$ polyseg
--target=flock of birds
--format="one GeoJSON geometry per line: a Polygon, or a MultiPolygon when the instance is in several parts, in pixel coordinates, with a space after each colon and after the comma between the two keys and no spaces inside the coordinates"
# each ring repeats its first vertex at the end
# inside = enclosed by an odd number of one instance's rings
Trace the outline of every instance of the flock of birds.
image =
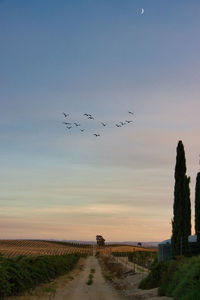
{"type": "MultiPolygon", "coordinates": [[[[66,129],[69,131],[74,127],[79,128],[80,132],[82,133],[87,130],[84,128],[82,128],[81,124],[79,122],[71,121],[70,118],[70,114],[64,112],[62,113],[66,121],[63,121],[63,125],[64,124],[66,129]]],[[[133,120],[124,120],[126,121],[121,121],[113,125],[119,128],[123,126],[127,125],[133,122],[133,120]]],[[[84,113],[83,116],[84,117],[88,120],[95,120],[94,116],[88,113],[84,113]]],[[[108,123],[103,122],[99,122],[102,127],[104,127],[108,126],[108,123]]],[[[93,133],[93,136],[98,137],[100,137],[100,134],[98,133],[93,133]]],[[[135,114],[131,111],[128,111],[129,116],[135,114]]]]}

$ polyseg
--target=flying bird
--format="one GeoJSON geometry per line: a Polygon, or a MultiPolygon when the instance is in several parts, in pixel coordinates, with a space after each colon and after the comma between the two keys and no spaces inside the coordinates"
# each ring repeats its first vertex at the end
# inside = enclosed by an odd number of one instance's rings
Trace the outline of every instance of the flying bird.
{"type": "Polygon", "coordinates": [[[134,122],[131,120],[126,120],[126,124],[127,122],[128,124],[134,122]]]}
{"type": "Polygon", "coordinates": [[[141,9],[141,13],[143,16],[144,12],[144,8],[141,9]]]}
{"type": "Polygon", "coordinates": [[[117,124],[115,125],[118,127],[123,127],[121,125],[117,124]]]}
{"type": "Polygon", "coordinates": [[[70,129],[72,128],[72,126],[68,126],[65,128],[70,129]]]}
{"type": "Polygon", "coordinates": [[[84,132],[86,130],[84,129],[80,129],[81,132],[84,132]]]}
{"type": "Polygon", "coordinates": [[[89,114],[85,113],[84,113],[83,116],[87,116],[88,118],[89,114]]]}
{"type": "Polygon", "coordinates": [[[90,118],[95,118],[90,114],[88,114],[89,119],[90,118]]]}
{"type": "Polygon", "coordinates": [[[124,122],[120,122],[120,123],[122,126],[127,124],[124,122]]]}
{"type": "Polygon", "coordinates": [[[68,117],[70,115],[63,112],[64,117],[68,117]]]}
{"type": "Polygon", "coordinates": [[[74,121],[74,125],[77,127],[81,125],[80,124],[75,122],[74,121]]]}
{"type": "Polygon", "coordinates": [[[93,118],[90,114],[88,118],[89,119],[93,120],[94,118],[94,116],[93,118]]]}
{"type": "Polygon", "coordinates": [[[63,122],[63,124],[67,125],[71,125],[71,123],[67,122],[63,122]]]}
{"type": "Polygon", "coordinates": [[[93,134],[94,136],[99,137],[100,137],[100,134],[93,134]]]}
{"type": "Polygon", "coordinates": [[[104,128],[107,124],[102,122],[101,121],[102,126],[104,126],[104,128]]]}
{"type": "Polygon", "coordinates": [[[134,113],[130,111],[128,111],[128,113],[133,115],[134,113]]]}

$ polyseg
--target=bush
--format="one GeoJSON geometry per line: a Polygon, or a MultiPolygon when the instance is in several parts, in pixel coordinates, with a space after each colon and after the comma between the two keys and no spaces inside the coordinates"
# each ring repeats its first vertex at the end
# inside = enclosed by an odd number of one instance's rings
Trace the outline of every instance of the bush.
{"type": "Polygon", "coordinates": [[[167,270],[167,266],[166,263],[162,262],[159,262],[159,264],[156,260],[152,265],[150,269],[151,270],[148,276],[140,282],[139,287],[139,288],[144,289],[150,289],[158,287],[161,283],[161,278],[162,280],[163,275],[166,271],[167,270]]]}
{"type": "Polygon", "coordinates": [[[180,263],[177,269],[174,273],[171,280],[167,286],[165,295],[174,297],[175,300],[191,300],[189,299],[195,300],[199,300],[200,298],[200,256],[196,257],[194,257],[189,259],[185,259],[184,262],[180,263]]]}
{"type": "Polygon", "coordinates": [[[124,268],[123,264],[119,263],[118,263],[115,261],[110,257],[103,256],[102,261],[104,265],[109,272],[110,277],[115,276],[120,277],[122,276],[124,272],[124,268]]]}
{"type": "Polygon", "coordinates": [[[167,263],[162,262],[156,263],[152,266],[151,271],[148,276],[140,283],[139,287],[144,289],[148,289],[160,286],[159,287],[158,292],[161,297],[165,295],[171,297],[175,300],[200,300],[200,256],[196,257],[188,258],[180,257],[167,263]]]}
{"type": "Polygon", "coordinates": [[[166,272],[163,273],[160,286],[159,285],[158,293],[161,297],[162,296],[166,295],[167,290],[169,287],[169,285],[173,286],[172,279],[172,278],[174,274],[180,266],[185,260],[185,258],[183,257],[179,257],[175,260],[172,260],[166,263],[167,267],[166,272]]]}
{"type": "Polygon", "coordinates": [[[75,266],[81,256],[77,254],[68,254],[70,255],[52,256],[45,256],[31,257],[21,256],[14,259],[0,259],[0,299],[3,299],[8,296],[14,295],[18,295],[22,293],[27,290],[34,288],[37,284],[48,282],[56,277],[56,276],[61,275],[71,270],[75,266]]]}

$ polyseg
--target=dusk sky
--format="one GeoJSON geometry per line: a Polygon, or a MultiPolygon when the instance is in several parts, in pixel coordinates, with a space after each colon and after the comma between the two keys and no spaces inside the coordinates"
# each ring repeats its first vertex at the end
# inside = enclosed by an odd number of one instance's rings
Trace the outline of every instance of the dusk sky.
{"type": "Polygon", "coordinates": [[[163,241],[171,236],[171,220],[173,213],[174,172],[177,142],[181,139],[185,147],[187,167],[187,173],[191,178],[192,220],[194,216],[194,190],[196,175],[199,170],[200,134],[200,0],[98,0],[33,0],[0,0],[0,182],[0,238],[23,238],[95,240],[96,234],[102,234],[107,241],[163,241]],[[63,122],[79,122],[85,130],[82,134],[77,126],[67,130],[63,122]],[[134,122],[117,128],[115,124],[127,120],[134,122]],[[82,114],[91,113],[95,119],[90,121],[82,114]],[[69,117],[65,119],[61,112],[69,113],[69,117]],[[101,137],[95,137],[93,133],[99,133],[101,137]],[[100,122],[104,122],[108,125],[103,127],[100,122]],[[145,14],[140,14],[143,7],[145,14]],[[134,111],[133,116],[127,111],[134,111]]]}

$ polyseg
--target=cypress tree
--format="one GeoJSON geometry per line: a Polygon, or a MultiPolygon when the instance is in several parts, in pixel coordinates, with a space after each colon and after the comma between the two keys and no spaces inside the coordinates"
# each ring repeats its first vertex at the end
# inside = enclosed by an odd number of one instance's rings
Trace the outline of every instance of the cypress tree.
{"type": "Polygon", "coordinates": [[[183,193],[184,193],[183,210],[184,218],[186,219],[184,220],[185,234],[187,235],[187,239],[190,234],[191,236],[191,209],[190,194],[190,190],[189,186],[190,182],[190,177],[185,176],[184,189],[183,193]]]}
{"type": "Polygon", "coordinates": [[[197,236],[198,247],[200,251],[200,172],[198,172],[197,175],[196,179],[195,194],[195,233],[197,236]]]}
{"type": "Polygon", "coordinates": [[[182,141],[178,142],[177,150],[175,172],[174,200],[173,211],[174,215],[172,223],[172,254],[173,256],[180,255],[186,255],[188,251],[188,237],[191,233],[191,213],[190,194],[190,190],[189,186],[190,178],[186,176],[186,163],[184,147],[182,141]]]}

